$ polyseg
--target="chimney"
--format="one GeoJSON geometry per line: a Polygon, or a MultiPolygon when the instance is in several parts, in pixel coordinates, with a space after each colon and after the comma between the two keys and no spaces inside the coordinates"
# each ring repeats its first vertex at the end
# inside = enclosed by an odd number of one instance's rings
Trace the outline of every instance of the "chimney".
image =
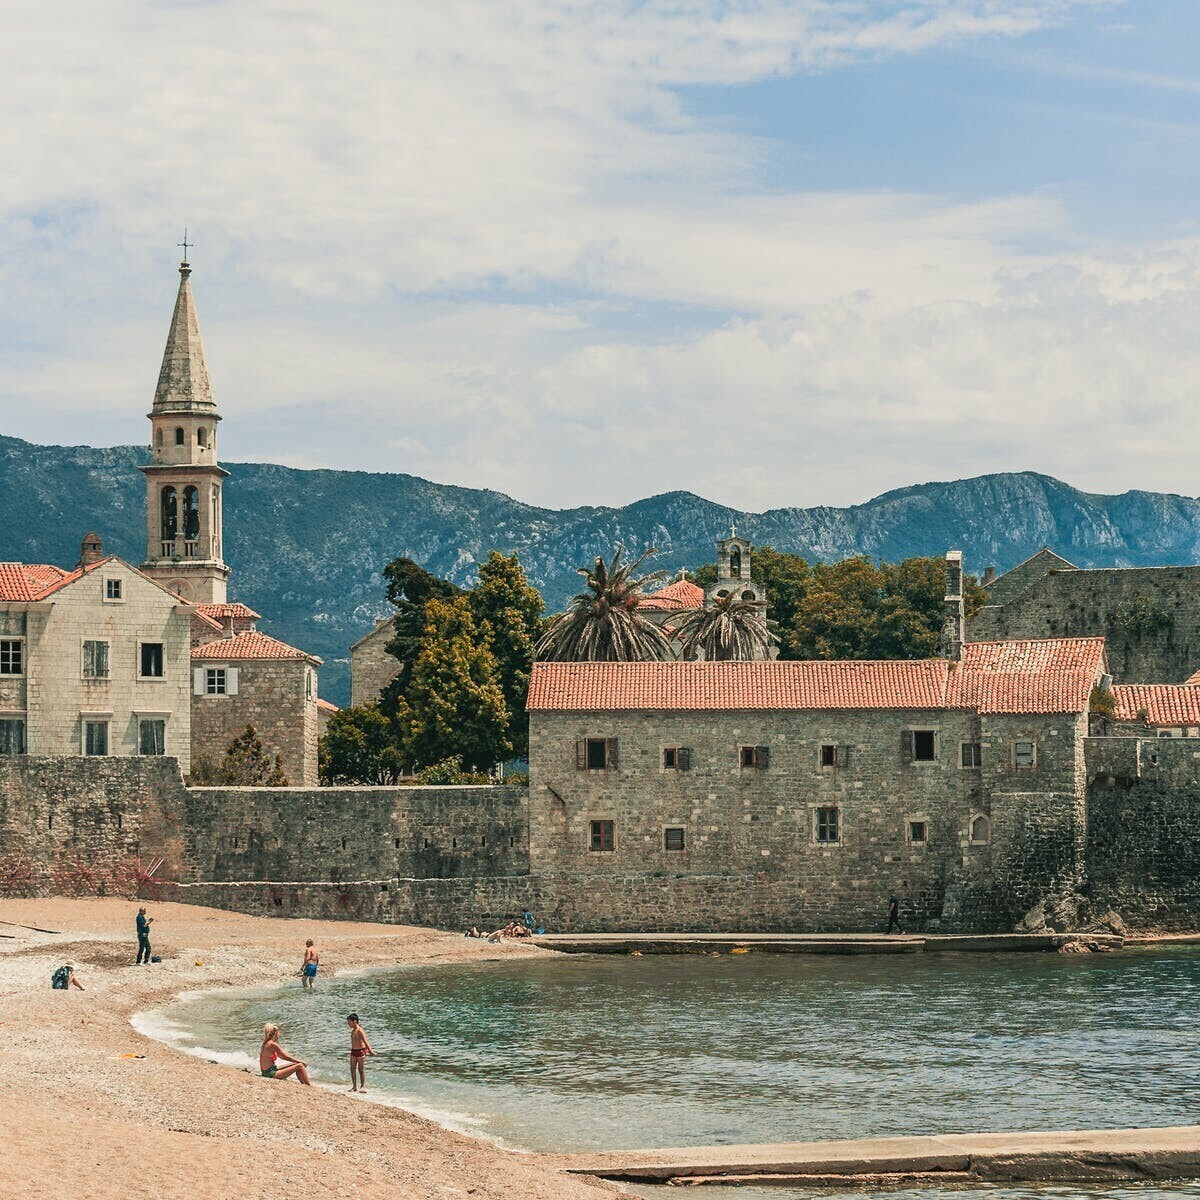
{"type": "Polygon", "coordinates": [[[103,559],[104,555],[102,542],[99,536],[93,532],[89,532],[82,538],[78,567],[85,568],[103,559]]]}
{"type": "Polygon", "coordinates": [[[994,581],[996,576],[996,570],[994,566],[987,566],[984,570],[981,582],[982,586],[986,587],[991,585],[994,581]]]}
{"type": "Polygon", "coordinates": [[[962,551],[949,551],[946,556],[946,592],[944,604],[944,619],[941,642],[941,655],[952,661],[961,661],[964,638],[965,609],[962,591],[962,551]]]}

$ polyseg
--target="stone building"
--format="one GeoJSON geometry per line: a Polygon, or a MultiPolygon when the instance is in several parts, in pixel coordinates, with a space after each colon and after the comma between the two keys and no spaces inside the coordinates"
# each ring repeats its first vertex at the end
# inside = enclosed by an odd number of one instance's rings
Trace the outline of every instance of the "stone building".
{"type": "Polygon", "coordinates": [[[81,560],[73,572],[47,564],[0,563],[0,753],[47,756],[166,755],[177,757],[186,771],[190,758],[190,651],[192,622],[198,618],[195,608],[119,558],[103,555],[100,539],[91,533],[84,539],[81,560]]]}
{"type": "Polygon", "coordinates": [[[965,644],[960,661],[806,662],[537,663],[530,688],[530,870],[620,879],[652,873],[757,877],[777,881],[807,928],[861,928],[865,914],[881,914],[893,890],[917,919],[1020,903],[1034,891],[1031,880],[1061,877],[1068,887],[1080,868],[1076,835],[1086,791],[1083,750],[1091,691],[1105,676],[1102,638],[965,644]]]}
{"type": "Polygon", "coordinates": [[[394,635],[394,618],[388,617],[378,621],[372,630],[354,643],[350,648],[351,680],[351,705],[355,707],[374,704],[379,700],[381,692],[399,671],[400,665],[396,658],[387,652],[386,647],[394,635]]]}
{"type": "Polygon", "coordinates": [[[1109,667],[1119,683],[1181,682],[1200,667],[1200,566],[1121,568],[1078,568],[1046,547],[1012,570],[985,583],[990,601],[969,620],[968,634],[973,641],[1019,638],[1103,636],[1107,641],[1109,667]]]}

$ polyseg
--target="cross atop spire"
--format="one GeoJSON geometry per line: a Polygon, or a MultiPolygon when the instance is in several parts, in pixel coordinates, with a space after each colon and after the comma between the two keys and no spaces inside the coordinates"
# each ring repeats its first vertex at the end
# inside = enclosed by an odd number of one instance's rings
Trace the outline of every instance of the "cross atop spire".
{"type": "Polygon", "coordinates": [[[176,245],[182,247],[184,252],[181,265],[186,265],[188,261],[188,251],[189,247],[194,247],[194,243],[189,243],[187,239],[187,228],[185,228],[183,240],[176,245]]]}

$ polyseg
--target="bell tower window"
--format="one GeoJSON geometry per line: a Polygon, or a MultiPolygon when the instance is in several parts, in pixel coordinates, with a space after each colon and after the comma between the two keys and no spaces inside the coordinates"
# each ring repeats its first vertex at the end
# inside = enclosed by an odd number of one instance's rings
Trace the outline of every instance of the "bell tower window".
{"type": "Polygon", "coordinates": [[[157,449],[161,451],[163,447],[163,432],[161,428],[156,431],[155,438],[155,444],[157,449]]]}
{"type": "MultiPolygon", "coordinates": [[[[177,535],[177,496],[176,489],[171,486],[167,486],[162,489],[161,496],[161,538],[164,543],[173,543],[177,535]]],[[[167,549],[166,553],[172,553],[171,549],[167,549]]]]}
{"type": "Polygon", "coordinates": [[[190,485],[183,490],[183,536],[187,544],[186,553],[195,554],[195,543],[199,537],[200,525],[200,519],[198,499],[198,490],[196,486],[190,485]]]}
{"type": "Polygon", "coordinates": [[[741,552],[739,547],[734,546],[730,549],[729,556],[729,569],[731,578],[740,578],[742,571],[741,552]]]}
{"type": "Polygon", "coordinates": [[[185,446],[185,435],[182,427],[177,427],[175,430],[175,442],[176,446],[185,446]]]}
{"type": "Polygon", "coordinates": [[[203,427],[199,427],[197,431],[197,446],[202,449],[207,449],[207,444],[206,429],[203,427]]]}

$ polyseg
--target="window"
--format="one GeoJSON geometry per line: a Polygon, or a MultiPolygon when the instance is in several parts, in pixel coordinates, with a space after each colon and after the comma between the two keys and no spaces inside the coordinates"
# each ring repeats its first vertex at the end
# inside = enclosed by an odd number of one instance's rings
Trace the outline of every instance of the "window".
{"type": "Polygon", "coordinates": [[[164,648],[162,643],[142,642],[140,646],[140,654],[139,673],[142,678],[162,678],[164,674],[164,648]]]}
{"type": "Polygon", "coordinates": [[[603,852],[614,851],[614,822],[610,820],[596,820],[590,822],[590,834],[589,847],[591,852],[603,852]]]}
{"type": "Polygon", "coordinates": [[[576,744],[576,767],[580,770],[599,770],[616,769],[618,764],[617,755],[617,738],[587,738],[579,740],[576,744]]]}
{"type": "Polygon", "coordinates": [[[109,752],[109,722],[105,720],[84,720],[84,753],[88,756],[106,756],[109,752]]]}
{"type": "Polygon", "coordinates": [[[165,486],[160,494],[161,530],[161,539],[165,542],[173,541],[177,535],[177,521],[178,501],[176,489],[172,486],[165,486]]]}
{"type": "Polygon", "coordinates": [[[975,742],[965,742],[960,744],[961,757],[960,764],[963,769],[976,769],[981,767],[981,743],[975,742]]]}
{"type": "Polygon", "coordinates": [[[165,719],[140,719],[139,724],[139,755],[147,755],[160,756],[165,754],[165,719]]]}
{"type": "Polygon", "coordinates": [[[1033,768],[1036,764],[1036,744],[1032,741],[1016,741],[1013,745],[1013,765],[1017,768],[1033,768]]]}
{"type": "Polygon", "coordinates": [[[664,850],[670,852],[682,852],[685,848],[685,829],[681,827],[664,828],[664,850]]]}
{"type": "Polygon", "coordinates": [[[25,720],[20,718],[0,718],[0,755],[9,755],[22,754],[26,753],[25,730],[25,720]]]}
{"type": "Polygon", "coordinates": [[[9,676],[20,676],[23,672],[23,643],[19,640],[0,640],[0,675],[9,676]]]}
{"type": "Polygon", "coordinates": [[[840,841],[840,809],[836,806],[817,808],[815,815],[815,836],[818,843],[836,843],[840,841]]]}
{"type": "Polygon", "coordinates": [[[105,601],[121,601],[123,598],[123,582],[121,579],[105,578],[105,601]]]}
{"type": "Polygon", "coordinates": [[[88,679],[107,679],[109,675],[109,642],[99,640],[85,640],[83,644],[83,678],[88,679]]]}
{"type": "Polygon", "coordinates": [[[837,746],[825,744],[820,747],[820,765],[823,767],[831,767],[836,766],[837,756],[837,746]]]}
{"type": "Polygon", "coordinates": [[[201,448],[207,448],[206,433],[205,427],[199,427],[197,430],[197,445],[201,448]]]}
{"type": "Polygon", "coordinates": [[[184,429],[178,426],[175,430],[175,442],[176,446],[185,446],[185,438],[184,429]]]}
{"type": "Polygon", "coordinates": [[[763,746],[741,746],[740,751],[740,764],[743,769],[766,769],[769,765],[769,747],[763,746]]]}
{"type": "Polygon", "coordinates": [[[928,828],[926,820],[910,820],[907,824],[908,829],[907,840],[912,844],[925,844],[928,840],[928,828]]]}
{"type": "Polygon", "coordinates": [[[988,817],[978,813],[972,817],[969,824],[969,840],[971,844],[987,844],[990,840],[990,821],[988,817]]]}
{"type": "Polygon", "coordinates": [[[315,687],[314,674],[312,671],[306,671],[305,678],[305,694],[306,700],[312,700],[314,695],[314,685],[315,687]]]}
{"type": "Polygon", "coordinates": [[[226,668],[219,667],[215,668],[206,668],[204,676],[204,694],[211,695],[226,695],[228,682],[226,668]]]}
{"type": "Polygon", "coordinates": [[[902,755],[906,761],[926,762],[936,760],[936,733],[932,730],[907,730],[902,732],[902,755]]]}
{"type": "Polygon", "coordinates": [[[741,552],[739,547],[735,546],[731,548],[729,556],[729,569],[731,578],[740,578],[742,574],[742,569],[741,552]]]}
{"type": "Polygon", "coordinates": [[[157,449],[161,451],[163,444],[163,433],[161,428],[156,431],[155,438],[155,444],[157,449]]]}
{"type": "Polygon", "coordinates": [[[662,753],[662,765],[664,770],[690,770],[690,749],[683,747],[664,747],[662,753]]]}

